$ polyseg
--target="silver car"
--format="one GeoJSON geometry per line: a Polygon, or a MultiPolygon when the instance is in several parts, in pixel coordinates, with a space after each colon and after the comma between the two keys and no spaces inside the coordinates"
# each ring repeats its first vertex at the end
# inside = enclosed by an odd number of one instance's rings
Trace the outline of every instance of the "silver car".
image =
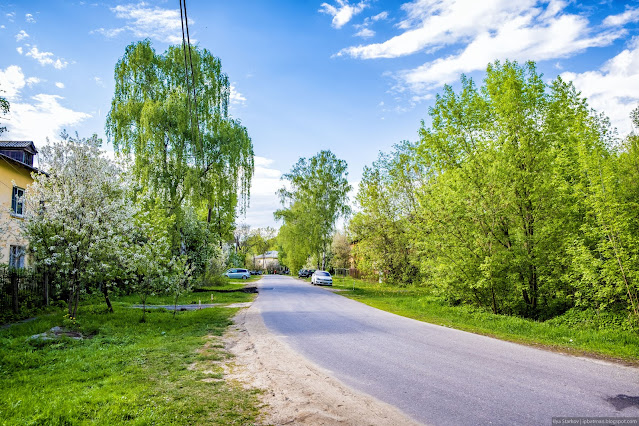
{"type": "Polygon", "coordinates": [[[229,278],[236,278],[247,279],[250,277],[250,273],[247,269],[233,268],[228,270],[227,271],[224,275],[229,278]]]}
{"type": "Polygon", "coordinates": [[[332,277],[329,272],[317,270],[312,274],[311,279],[311,283],[314,285],[323,285],[332,286],[333,280],[332,282],[332,277]]]}

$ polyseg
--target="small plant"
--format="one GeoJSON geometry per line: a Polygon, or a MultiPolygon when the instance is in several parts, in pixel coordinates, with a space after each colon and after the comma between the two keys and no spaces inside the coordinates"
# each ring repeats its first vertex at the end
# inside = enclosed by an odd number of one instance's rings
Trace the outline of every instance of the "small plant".
{"type": "Polygon", "coordinates": [[[79,329],[79,324],[77,321],[76,317],[74,317],[67,313],[63,316],[62,325],[65,328],[71,330],[75,330],[79,329]]]}

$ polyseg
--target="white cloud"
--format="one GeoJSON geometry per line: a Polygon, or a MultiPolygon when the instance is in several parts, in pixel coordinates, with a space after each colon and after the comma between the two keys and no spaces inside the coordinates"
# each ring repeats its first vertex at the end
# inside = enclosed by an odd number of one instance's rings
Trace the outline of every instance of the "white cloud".
{"type": "Polygon", "coordinates": [[[43,66],[47,65],[51,65],[57,69],[62,69],[67,67],[68,62],[63,59],[59,58],[53,59],[54,54],[51,52],[40,52],[37,47],[38,46],[33,46],[25,55],[35,59],[43,66]]]}
{"type": "Polygon", "coordinates": [[[32,140],[38,144],[44,143],[47,137],[54,139],[58,137],[61,130],[66,126],[73,126],[91,116],[85,113],[71,110],[60,103],[64,98],[56,95],[38,94],[31,97],[28,102],[23,101],[20,92],[24,87],[40,81],[35,77],[26,78],[19,66],[11,65],[4,70],[0,70],[0,88],[6,91],[6,97],[11,103],[11,108],[6,117],[8,130],[7,137],[14,139],[32,140]]]}
{"type": "Polygon", "coordinates": [[[20,30],[18,34],[17,33],[15,37],[17,43],[29,37],[29,33],[28,35],[24,30],[20,30]]]}
{"type": "Polygon", "coordinates": [[[237,91],[236,86],[235,88],[235,83],[232,83],[230,89],[230,95],[229,97],[231,105],[236,106],[241,106],[245,105],[247,99],[244,96],[244,95],[237,91]]]}
{"type": "Polygon", "coordinates": [[[96,84],[101,87],[104,87],[104,84],[101,78],[96,76],[96,77],[93,78],[96,84]]]}
{"type": "Polygon", "coordinates": [[[31,97],[32,103],[17,103],[11,104],[11,109],[8,115],[8,129],[10,137],[14,139],[21,139],[32,140],[37,143],[41,144],[45,142],[47,137],[55,141],[63,129],[68,126],[73,126],[92,116],[82,112],[74,111],[61,105],[59,101],[65,99],[60,96],[44,94],[38,94],[31,97]]]}
{"type": "Polygon", "coordinates": [[[368,28],[363,28],[353,35],[356,36],[364,38],[369,38],[374,36],[376,32],[368,28]]]}
{"type": "Polygon", "coordinates": [[[572,15],[564,15],[545,26],[528,26],[528,17],[514,18],[500,27],[494,35],[487,32],[480,34],[460,53],[437,59],[412,70],[401,72],[399,77],[414,90],[431,89],[456,80],[460,74],[485,69],[488,63],[498,59],[508,59],[522,61],[531,60],[538,61],[571,56],[591,47],[608,45],[621,36],[619,33],[612,32],[604,33],[591,37],[584,37],[587,26],[585,19],[572,15]]]}
{"type": "Polygon", "coordinates": [[[116,28],[110,29],[100,28],[89,32],[92,34],[97,33],[101,34],[107,38],[112,38],[116,37],[121,33],[127,30],[127,28],[116,28]]]}
{"type": "Polygon", "coordinates": [[[26,84],[30,87],[43,81],[40,78],[36,77],[28,77],[26,80],[26,84]]]}
{"type": "Polygon", "coordinates": [[[4,70],[0,70],[0,90],[4,91],[4,96],[11,102],[18,100],[20,91],[26,85],[26,81],[21,69],[21,68],[15,65],[11,65],[4,70]]]}
{"type": "Polygon", "coordinates": [[[36,21],[32,14],[28,13],[26,15],[25,13],[25,18],[26,22],[31,23],[35,23],[36,21]]]}
{"type": "Polygon", "coordinates": [[[629,47],[608,61],[598,70],[581,73],[566,72],[561,74],[563,79],[573,81],[574,85],[588,100],[590,106],[600,112],[604,112],[610,119],[613,126],[618,128],[620,136],[624,136],[632,130],[631,122],[629,117],[630,113],[639,103],[639,39],[635,39],[629,47]]]}
{"type": "Polygon", "coordinates": [[[375,15],[370,18],[372,21],[376,21],[385,20],[388,18],[388,12],[386,11],[384,11],[380,13],[376,15],[375,15]]]}
{"type": "Polygon", "coordinates": [[[21,47],[17,47],[16,50],[21,56],[23,53],[23,48],[21,47]]]}
{"type": "Polygon", "coordinates": [[[565,12],[567,2],[559,0],[490,0],[479,2],[471,0],[416,0],[401,6],[407,17],[397,25],[402,33],[383,42],[349,47],[341,50],[337,55],[346,55],[361,59],[401,57],[419,52],[432,53],[445,47],[460,47],[455,53],[427,62],[416,68],[402,71],[396,75],[402,87],[418,92],[435,88],[458,79],[460,74],[486,69],[487,64],[497,59],[526,60],[543,60],[568,57],[592,47],[608,45],[625,34],[623,29],[608,29],[593,34],[586,17],[565,12]]]}
{"type": "MultiPolygon", "coordinates": [[[[136,4],[120,5],[110,9],[118,18],[123,19],[128,23],[123,27],[110,29],[100,28],[91,32],[101,34],[108,38],[115,37],[123,32],[127,31],[133,33],[136,37],[143,38],[151,38],[164,42],[176,44],[182,42],[181,23],[180,13],[179,9],[165,9],[155,6],[151,6],[144,2],[141,2],[136,4]]],[[[188,24],[193,24],[194,20],[190,19],[188,24]]],[[[195,38],[191,38],[192,43],[196,42],[195,38]]]]}
{"type": "Polygon", "coordinates": [[[625,12],[621,14],[608,16],[602,23],[606,26],[622,26],[628,23],[635,22],[639,21],[639,8],[627,8],[625,12]]]}
{"type": "Polygon", "coordinates": [[[60,89],[64,89],[65,87],[65,85],[61,82],[57,82],[56,81],[55,86],[60,89]]]}
{"type": "Polygon", "coordinates": [[[254,159],[255,169],[251,189],[250,206],[246,214],[245,222],[249,224],[253,227],[264,227],[268,226],[275,227],[277,226],[273,217],[273,212],[281,207],[276,192],[284,185],[280,179],[282,172],[273,167],[274,160],[265,157],[255,156],[254,159]]]}
{"type": "Polygon", "coordinates": [[[347,0],[337,0],[337,7],[327,3],[322,4],[319,12],[333,16],[332,25],[335,28],[340,29],[351,20],[354,16],[358,14],[369,5],[364,1],[351,5],[347,0]]]}
{"type": "Polygon", "coordinates": [[[14,22],[14,19],[16,15],[15,12],[9,12],[11,13],[6,13],[5,15],[10,22],[14,22]]]}

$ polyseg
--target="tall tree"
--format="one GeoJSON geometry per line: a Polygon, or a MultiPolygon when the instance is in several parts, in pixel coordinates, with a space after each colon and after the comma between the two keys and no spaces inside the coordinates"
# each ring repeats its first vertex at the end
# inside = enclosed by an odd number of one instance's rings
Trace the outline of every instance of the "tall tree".
{"type": "MultiPolygon", "coordinates": [[[[348,192],[352,189],[347,180],[348,175],[346,162],[337,158],[331,151],[322,151],[310,159],[302,158],[297,162],[289,173],[285,174],[282,179],[288,180],[290,189],[283,187],[278,192],[284,208],[275,212],[275,217],[284,221],[285,233],[280,232],[281,245],[288,247],[287,254],[297,260],[315,254],[318,260],[318,268],[326,268],[326,256],[338,218],[348,216],[351,210],[348,204],[348,192]],[[304,237],[305,243],[290,240],[304,237]]],[[[299,266],[296,260],[295,265],[287,265],[292,268],[299,266]]]]}
{"type": "Polygon", "coordinates": [[[371,167],[365,167],[356,200],[360,210],[351,220],[349,226],[355,245],[355,256],[357,265],[363,274],[370,275],[381,273],[390,283],[415,282],[418,278],[416,257],[411,242],[411,229],[419,207],[414,189],[421,184],[425,174],[424,168],[415,152],[415,144],[405,141],[396,145],[390,154],[381,154],[371,167]]]}
{"type": "Polygon", "coordinates": [[[565,251],[577,234],[585,206],[573,187],[581,179],[579,171],[571,165],[578,164],[580,150],[601,140],[603,134],[584,108],[584,102],[576,94],[571,85],[558,80],[550,86],[546,85],[531,62],[521,66],[514,62],[495,63],[488,67],[483,87],[479,90],[470,79],[462,77],[462,89],[458,94],[447,86],[431,110],[432,126],[421,128],[420,155],[429,166],[430,174],[427,183],[419,190],[421,226],[416,229],[416,246],[420,248],[424,272],[452,299],[473,302],[499,312],[544,318],[570,306],[570,281],[566,275],[570,263],[565,251]]]}
{"type": "MultiPolygon", "coordinates": [[[[35,174],[33,183],[27,188],[26,199],[25,219],[22,223],[24,235],[29,240],[29,247],[38,266],[52,267],[68,291],[68,314],[76,318],[80,294],[105,279],[105,275],[114,275],[120,272],[129,237],[132,232],[135,208],[125,201],[126,186],[118,167],[100,154],[101,141],[95,135],[88,139],[71,138],[64,135],[63,141],[41,148],[40,165],[48,174],[35,174]]],[[[103,286],[107,304],[108,296],[103,286]]]]}
{"type": "Polygon", "coordinates": [[[341,269],[345,269],[350,267],[350,262],[351,250],[350,239],[348,235],[345,231],[337,231],[333,237],[331,249],[332,254],[332,258],[331,263],[334,268],[341,269]]]}
{"type": "Polygon", "coordinates": [[[176,227],[172,236],[174,251],[180,248],[180,229],[183,219],[182,207],[189,198],[195,206],[203,205],[208,211],[207,218],[220,244],[231,235],[236,209],[243,210],[247,205],[253,171],[253,146],[246,130],[239,121],[228,116],[230,89],[228,76],[222,72],[221,61],[205,49],[193,48],[190,54],[193,66],[185,67],[183,46],[172,46],[162,55],[156,54],[148,39],[127,46],[125,53],[115,66],[115,91],[106,124],[107,134],[112,139],[116,151],[133,155],[135,176],[139,182],[150,189],[160,197],[168,214],[176,216],[176,227]]]}

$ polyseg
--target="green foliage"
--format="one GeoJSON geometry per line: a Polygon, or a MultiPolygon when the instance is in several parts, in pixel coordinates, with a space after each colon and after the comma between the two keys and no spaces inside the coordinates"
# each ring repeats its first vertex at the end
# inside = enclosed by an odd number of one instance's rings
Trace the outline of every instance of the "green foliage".
{"type": "Polygon", "coordinates": [[[154,193],[161,200],[168,216],[175,216],[175,226],[170,234],[173,252],[179,252],[182,243],[180,233],[185,220],[184,208],[189,199],[192,205],[205,208],[211,232],[220,245],[230,237],[237,208],[243,210],[247,204],[253,169],[253,149],[251,140],[241,123],[227,116],[230,88],[228,76],[221,71],[221,61],[205,49],[193,48],[191,53],[194,72],[192,86],[187,87],[182,47],[172,46],[162,55],[156,54],[148,39],[128,46],[115,68],[115,91],[107,121],[107,133],[112,140],[116,151],[134,157],[133,172],[141,187],[154,193]],[[196,92],[197,102],[190,98],[190,92],[196,92]]]}
{"type": "MultiPolygon", "coordinates": [[[[430,110],[431,126],[423,122],[417,146],[406,143],[365,169],[357,199],[361,209],[349,225],[356,243],[355,254],[359,269],[370,274],[380,272],[392,282],[409,283],[414,276],[434,292],[454,304],[473,305],[497,313],[545,319],[557,316],[573,307],[610,312],[626,311],[635,322],[639,317],[639,188],[639,143],[633,134],[620,145],[606,118],[593,112],[572,85],[559,78],[546,85],[532,62],[521,65],[509,61],[489,65],[481,88],[463,75],[458,93],[447,85],[430,110]],[[412,266],[418,266],[421,274],[400,275],[400,271],[409,271],[412,266]]],[[[639,109],[631,117],[639,121],[639,109]]]]}
{"type": "Polygon", "coordinates": [[[345,269],[350,268],[350,259],[351,253],[350,238],[347,233],[338,231],[333,236],[331,247],[331,267],[338,269],[345,269]]]}
{"type": "Polygon", "coordinates": [[[339,217],[347,217],[350,213],[347,196],[351,188],[347,180],[348,175],[346,162],[337,158],[331,151],[322,151],[310,159],[301,158],[283,178],[288,181],[291,189],[281,188],[278,192],[284,208],[275,212],[275,218],[284,222],[278,236],[283,255],[280,261],[292,270],[296,270],[303,265],[308,257],[314,254],[318,259],[318,268],[326,268],[326,255],[329,249],[336,222],[339,217]],[[319,259],[323,260],[319,266],[319,259]]]}
{"type": "Polygon", "coordinates": [[[365,168],[356,199],[361,210],[352,218],[349,226],[352,238],[356,243],[354,251],[357,267],[366,275],[371,277],[381,273],[386,280],[397,283],[407,283],[419,280],[414,253],[410,240],[410,228],[414,223],[418,207],[414,189],[422,180],[425,172],[424,167],[415,153],[415,145],[405,141],[395,146],[390,155],[380,154],[378,160],[370,167],[365,168]]]}

